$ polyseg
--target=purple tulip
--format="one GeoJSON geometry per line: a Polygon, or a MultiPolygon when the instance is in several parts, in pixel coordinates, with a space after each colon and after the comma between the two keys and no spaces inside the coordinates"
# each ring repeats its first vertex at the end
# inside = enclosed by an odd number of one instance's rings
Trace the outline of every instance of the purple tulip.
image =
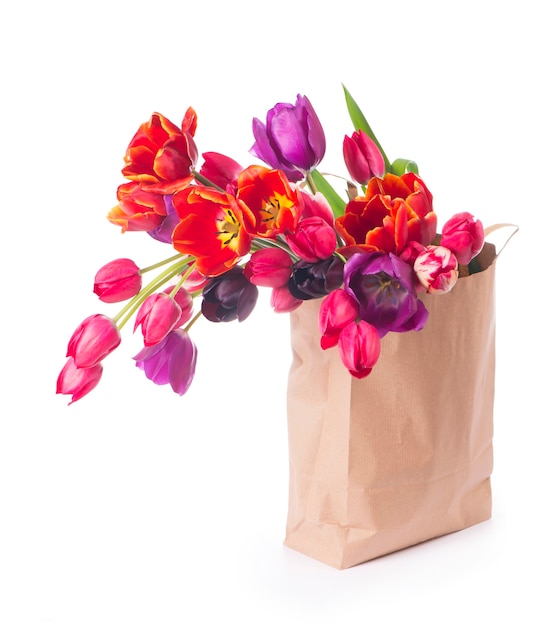
{"type": "Polygon", "coordinates": [[[137,366],[144,371],[146,377],[158,385],[169,384],[175,393],[182,395],[188,390],[194,377],[197,357],[197,349],[186,331],[182,329],[171,331],[159,344],[143,348],[134,358],[137,366]]]}
{"type": "Polygon", "coordinates": [[[324,156],[326,147],[325,135],[321,124],[309,100],[304,96],[298,95],[295,104],[278,103],[267,113],[266,124],[254,118],[253,123],[253,133],[256,141],[250,150],[251,154],[259,158],[273,168],[283,170],[290,181],[295,182],[301,180],[305,174],[313,169],[320,163],[324,156]]]}
{"type": "Polygon", "coordinates": [[[345,265],[344,276],[346,291],[359,302],[361,318],[376,327],[381,338],[388,332],[402,332],[422,329],[426,322],[428,313],[422,301],[418,299],[414,285],[412,268],[394,254],[378,253],[358,253],[349,258],[345,265]]]}
{"type": "Polygon", "coordinates": [[[298,261],[293,266],[292,274],[287,285],[291,294],[296,298],[300,300],[306,300],[318,298],[325,296],[342,285],[344,262],[338,257],[333,255],[327,259],[321,260],[315,263],[304,261],[298,261]]]}

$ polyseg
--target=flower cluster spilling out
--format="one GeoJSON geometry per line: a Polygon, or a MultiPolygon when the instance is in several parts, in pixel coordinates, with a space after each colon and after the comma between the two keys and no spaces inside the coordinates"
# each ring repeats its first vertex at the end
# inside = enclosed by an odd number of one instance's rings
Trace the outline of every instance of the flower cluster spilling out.
{"type": "Polygon", "coordinates": [[[244,167],[229,156],[216,152],[199,153],[195,140],[197,113],[189,107],[179,127],[157,112],[141,125],[126,150],[122,172],[126,180],[117,190],[117,205],[108,212],[108,220],[123,231],[141,231],[174,249],[166,260],[142,269],[128,258],[115,259],[99,269],[94,280],[94,292],[103,303],[126,302],[114,317],[98,313],[84,320],[69,339],[66,362],[57,379],[57,393],[71,395],[71,404],[95,388],[102,375],[102,361],[121,343],[121,328],[131,319],[142,334],[144,346],[134,358],[137,366],[155,384],[169,384],[177,394],[185,394],[195,374],[197,350],[191,336],[192,325],[200,316],[212,322],[244,321],[255,308],[260,288],[270,288],[272,307],[276,313],[293,311],[306,300],[321,299],[319,321],[322,349],[337,348],[346,370],[359,379],[369,374],[379,358],[381,338],[390,332],[420,331],[428,319],[425,294],[445,294],[454,287],[460,272],[482,249],[485,236],[481,222],[468,212],[457,213],[439,230],[430,192],[413,161],[400,159],[390,162],[350,93],[344,88],[347,110],[356,131],[344,137],[342,148],[347,172],[344,198],[317,169],[326,154],[325,132],[308,98],[298,95],[294,104],[278,103],[267,113],[266,120],[253,119],[254,144],[248,152],[261,162],[244,167]],[[145,273],[159,270],[151,282],[144,284],[145,273]]]}

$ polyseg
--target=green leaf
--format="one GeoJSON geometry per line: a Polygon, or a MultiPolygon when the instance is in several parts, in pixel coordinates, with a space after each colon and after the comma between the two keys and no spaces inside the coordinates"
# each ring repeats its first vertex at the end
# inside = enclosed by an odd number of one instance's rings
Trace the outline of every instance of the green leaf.
{"type": "Polygon", "coordinates": [[[361,130],[367,134],[372,139],[379,149],[385,162],[385,166],[387,171],[391,168],[390,163],[383,149],[361,110],[345,86],[343,86],[348,112],[356,131],[361,130]]]}
{"type": "Polygon", "coordinates": [[[335,218],[344,214],[346,203],[342,198],[324,177],[316,170],[311,171],[311,177],[316,189],[323,194],[331,207],[335,218]]]}
{"type": "Polygon", "coordinates": [[[391,165],[389,171],[393,174],[400,176],[406,173],[411,172],[419,174],[417,162],[407,159],[397,158],[391,165]]]}

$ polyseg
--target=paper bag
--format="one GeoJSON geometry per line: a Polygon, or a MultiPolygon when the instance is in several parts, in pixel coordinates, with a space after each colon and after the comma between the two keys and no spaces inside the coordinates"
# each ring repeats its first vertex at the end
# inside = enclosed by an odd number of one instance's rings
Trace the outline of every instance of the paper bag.
{"type": "Polygon", "coordinates": [[[352,377],[340,361],[337,348],[321,349],[318,322],[319,299],[306,302],[291,314],[292,363],[288,381],[287,399],[290,470],[289,501],[285,545],[341,570],[392,552],[485,521],[491,517],[491,488],[495,353],[495,309],[494,305],[495,247],[487,242],[476,261],[476,273],[461,278],[448,294],[422,296],[430,314],[424,330],[387,334],[381,341],[381,357],[369,376],[360,380],[352,377]]]}

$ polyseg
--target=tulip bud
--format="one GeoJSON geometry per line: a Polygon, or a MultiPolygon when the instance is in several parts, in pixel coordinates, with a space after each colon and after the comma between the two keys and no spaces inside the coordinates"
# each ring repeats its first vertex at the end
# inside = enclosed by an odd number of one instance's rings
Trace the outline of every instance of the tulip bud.
{"type": "Polygon", "coordinates": [[[353,180],[363,185],[368,183],[369,180],[374,177],[383,177],[385,170],[385,166],[384,159],[379,149],[372,139],[364,131],[360,130],[353,133],[351,137],[345,136],[343,144],[343,155],[346,166],[353,180]]]}
{"type": "Polygon", "coordinates": [[[76,367],[81,368],[93,367],[99,363],[119,345],[121,341],[120,333],[114,321],[106,316],[101,314],[94,314],[85,319],[74,332],[69,342],[66,356],[73,358],[76,367]]]}
{"type": "Polygon", "coordinates": [[[458,278],[458,263],[454,254],[447,248],[440,246],[431,245],[426,247],[424,251],[417,256],[414,265],[414,270],[420,282],[426,289],[427,293],[434,294],[441,294],[446,293],[452,289],[456,283],[458,278]]]}
{"type": "Polygon", "coordinates": [[[121,258],[110,262],[99,269],[95,276],[94,283],[94,293],[99,296],[100,300],[107,303],[112,303],[124,301],[134,296],[140,291],[142,284],[142,277],[140,273],[139,268],[131,259],[121,258]]]}
{"type": "Polygon", "coordinates": [[[299,223],[295,232],[286,234],[286,240],[293,252],[299,256],[303,261],[314,262],[329,258],[335,250],[337,242],[336,233],[332,226],[319,216],[314,216],[303,219],[299,223]]]}
{"type": "Polygon", "coordinates": [[[102,373],[102,365],[98,364],[91,367],[77,368],[73,358],[69,358],[58,376],[56,388],[56,393],[65,394],[73,394],[69,405],[78,400],[94,389],[100,380],[102,373]]]}
{"type": "Polygon", "coordinates": [[[256,304],[258,297],[258,288],[246,278],[241,267],[236,266],[226,272],[211,279],[203,289],[202,314],[210,321],[216,322],[243,321],[250,315],[256,304]]]}
{"type": "Polygon", "coordinates": [[[292,295],[288,286],[274,287],[271,294],[271,306],[276,313],[288,313],[293,311],[299,307],[302,304],[303,300],[299,299],[292,295]]]}
{"type": "Polygon", "coordinates": [[[469,263],[482,249],[484,242],[484,231],[482,223],[471,214],[467,212],[462,212],[455,215],[446,222],[442,229],[440,244],[453,252],[460,264],[465,265],[469,263]]]}
{"type": "Polygon", "coordinates": [[[158,343],[170,332],[175,328],[182,315],[182,310],[174,298],[167,293],[156,293],[149,296],[142,304],[137,314],[134,326],[134,331],[141,325],[145,346],[151,346],[158,343]]]}
{"type": "MultiPolygon", "coordinates": [[[[181,316],[175,324],[174,328],[180,327],[184,324],[191,318],[193,311],[193,299],[189,291],[181,286],[174,296],[174,299],[180,308],[181,310],[181,316]]],[[[164,290],[164,293],[169,294],[174,290],[174,286],[170,286],[164,290]]]]}
{"type": "Polygon", "coordinates": [[[374,366],[377,362],[380,354],[380,341],[379,334],[374,326],[362,320],[358,322],[353,322],[344,327],[339,334],[338,345],[341,361],[354,377],[361,379],[369,374],[374,366]]]}
{"type": "Polygon", "coordinates": [[[336,289],[329,294],[321,303],[319,314],[319,329],[322,334],[321,341],[321,346],[324,350],[337,344],[340,333],[348,324],[355,322],[359,314],[359,306],[356,300],[343,289],[336,289]]]}
{"type": "Polygon", "coordinates": [[[289,279],[292,267],[292,260],[290,256],[286,251],[279,248],[269,248],[255,251],[251,256],[244,268],[244,274],[252,284],[259,286],[270,287],[279,287],[285,285],[289,279]]]}

